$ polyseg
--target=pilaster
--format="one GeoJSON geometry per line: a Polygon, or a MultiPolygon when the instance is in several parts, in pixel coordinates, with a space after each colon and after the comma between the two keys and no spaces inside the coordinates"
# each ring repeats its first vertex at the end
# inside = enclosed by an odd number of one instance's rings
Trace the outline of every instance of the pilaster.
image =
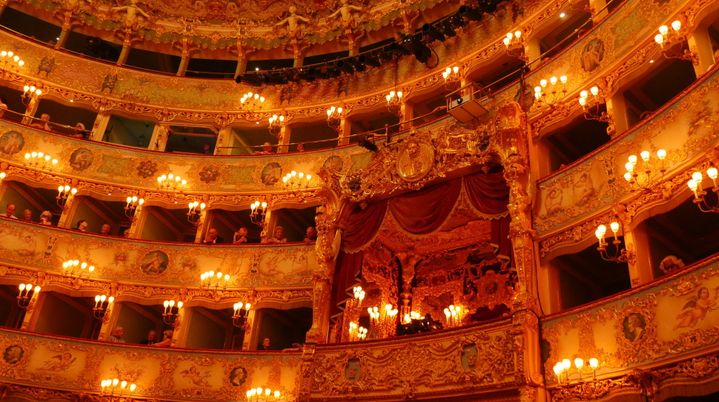
{"type": "Polygon", "coordinates": [[[159,122],[154,126],[149,145],[147,149],[158,151],[164,151],[166,147],[169,136],[169,125],[165,122],[159,122]]]}
{"type": "Polygon", "coordinates": [[[693,65],[697,77],[699,77],[711,68],[716,62],[711,40],[707,26],[698,26],[687,38],[688,45],[691,52],[697,55],[698,62],[693,65]]]}
{"type": "Polygon", "coordinates": [[[102,141],[104,137],[105,132],[107,129],[111,117],[110,112],[104,109],[100,109],[97,115],[90,134],[90,140],[97,141],[102,141]]]}

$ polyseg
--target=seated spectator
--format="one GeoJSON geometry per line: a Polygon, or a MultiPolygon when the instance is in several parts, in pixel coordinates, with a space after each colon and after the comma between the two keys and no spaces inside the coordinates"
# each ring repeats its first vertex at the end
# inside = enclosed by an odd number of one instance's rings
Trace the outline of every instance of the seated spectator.
{"type": "Polygon", "coordinates": [[[4,97],[0,97],[0,116],[1,118],[8,109],[8,107],[6,103],[6,99],[4,97]]]}
{"type": "Polygon", "coordinates": [[[18,219],[17,216],[14,215],[16,208],[15,204],[11,203],[9,203],[8,205],[7,203],[5,217],[7,218],[14,219],[18,219]]]}
{"type": "Polygon", "coordinates": [[[214,228],[210,228],[207,233],[204,242],[204,244],[219,244],[223,242],[222,238],[218,236],[218,231],[214,228]]]}
{"type": "Polygon", "coordinates": [[[147,345],[153,345],[157,343],[158,341],[157,332],[154,330],[150,330],[149,332],[148,330],[147,338],[144,340],[140,342],[140,344],[147,345]]]}
{"type": "Polygon", "coordinates": [[[101,227],[101,229],[99,233],[100,235],[104,235],[108,236],[111,235],[111,225],[107,223],[104,223],[101,227]]]}
{"type": "Polygon", "coordinates": [[[113,330],[108,338],[108,342],[119,343],[125,343],[124,336],[125,332],[123,327],[119,326],[113,330]]]}
{"type": "Polygon", "coordinates": [[[273,153],[272,144],[268,142],[266,142],[262,145],[262,149],[260,151],[256,151],[255,154],[271,154],[273,153]]]}
{"type": "Polygon", "coordinates": [[[153,344],[153,346],[158,347],[167,347],[171,346],[172,339],[173,335],[173,330],[167,330],[163,331],[163,340],[159,342],[153,344]]]}
{"type": "Polygon", "coordinates": [[[306,230],[305,238],[302,240],[306,243],[311,243],[316,241],[317,237],[317,233],[316,229],[312,226],[308,226],[306,230]]]}
{"type": "Polygon", "coordinates": [[[211,150],[211,145],[206,143],[204,144],[203,145],[203,154],[210,155],[212,153],[211,150]]]}
{"type": "Polygon", "coordinates": [[[241,226],[235,233],[233,237],[233,244],[241,244],[249,242],[247,238],[248,234],[248,230],[245,226],[241,226]]]}
{"type": "Polygon", "coordinates": [[[23,212],[23,221],[26,222],[32,223],[33,221],[33,214],[31,210],[29,209],[25,209],[23,212]]]}
{"type": "Polygon", "coordinates": [[[46,210],[40,214],[39,220],[39,224],[47,226],[52,226],[52,214],[50,211],[46,210]]]}
{"type": "Polygon", "coordinates": [[[668,273],[679,270],[685,267],[685,263],[681,259],[673,255],[668,255],[660,262],[659,267],[662,272],[668,273]]]}
{"type": "Polygon", "coordinates": [[[273,236],[265,239],[262,243],[271,244],[287,243],[287,239],[285,236],[284,232],[284,228],[281,226],[276,226],[273,233],[273,236]]]}
{"type": "Polygon", "coordinates": [[[83,232],[87,232],[88,224],[86,221],[87,220],[79,220],[76,225],[75,229],[80,231],[83,232]]]}
{"type": "Polygon", "coordinates": [[[73,138],[86,139],[87,137],[88,132],[85,127],[83,123],[79,122],[74,126],[73,131],[71,135],[73,138]]]}
{"type": "Polygon", "coordinates": [[[267,351],[271,350],[271,342],[269,337],[265,337],[262,342],[259,348],[258,349],[260,350],[267,351]]]}
{"type": "Polygon", "coordinates": [[[30,126],[33,127],[38,128],[50,131],[50,115],[46,113],[43,113],[38,121],[36,121],[30,126]]]}

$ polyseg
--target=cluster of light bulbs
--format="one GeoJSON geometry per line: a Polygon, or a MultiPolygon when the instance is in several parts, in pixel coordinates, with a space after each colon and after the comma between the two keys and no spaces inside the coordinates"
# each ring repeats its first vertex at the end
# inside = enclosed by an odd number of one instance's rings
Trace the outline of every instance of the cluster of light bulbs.
{"type": "Polygon", "coordinates": [[[42,90],[34,85],[25,85],[23,88],[23,92],[25,95],[34,96],[41,96],[43,92],[42,91],[42,90]]]}
{"type": "Polygon", "coordinates": [[[95,271],[95,266],[83,261],[75,259],[65,261],[62,265],[63,272],[69,275],[74,275],[76,274],[80,276],[86,272],[91,273],[95,271]]]}
{"type": "Polygon", "coordinates": [[[671,24],[671,32],[669,26],[665,25],[660,26],[658,30],[659,32],[654,38],[656,43],[662,46],[667,42],[669,37],[671,33],[677,33],[681,30],[682,26],[681,22],[678,20],[674,20],[671,24]]]}
{"type": "MultiPolygon", "coordinates": [[[[700,192],[702,191],[701,184],[703,181],[703,174],[699,171],[692,172],[691,179],[686,183],[695,196],[698,197],[700,192]]],[[[710,166],[706,171],[707,176],[712,180],[714,188],[717,188],[717,180],[719,173],[716,167],[710,166]]]]}
{"type": "Polygon", "coordinates": [[[187,185],[187,181],[180,176],[172,173],[167,173],[169,174],[164,174],[158,177],[157,180],[159,186],[164,189],[171,189],[171,190],[183,188],[187,185]]]}
{"type": "Polygon", "coordinates": [[[565,86],[568,81],[567,75],[562,75],[559,77],[553,76],[548,79],[541,79],[539,85],[534,87],[534,95],[537,100],[543,101],[549,103],[556,101],[556,99],[544,100],[550,94],[554,99],[560,91],[563,95],[567,92],[565,86]],[[559,83],[561,85],[561,89],[557,89],[559,83]]]}
{"type": "Polygon", "coordinates": [[[217,287],[221,286],[225,287],[232,277],[228,274],[224,274],[219,271],[208,271],[200,274],[201,282],[201,287],[217,287]]]}
{"type": "Polygon", "coordinates": [[[108,392],[113,393],[116,391],[123,392],[126,390],[130,392],[134,392],[137,388],[136,384],[129,382],[125,380],[119,380],[117,377],[112,379],[103,379],[101,382],[101,392],[108,392]]]}
{"type": "Polygon", "coordinates": [[[304,172],[298,172],[294,170],[286,174],[282,179],[283,184],[287,187],[292,190],[296,190],[308,188],[310,184],[313,176],[309,174],[305,174],[304,172]]]}
{"type": "Polygon", "coordinates": [[[56,166],[58,164],[58,160],[50,155],[45,153],[41,151],[33,151],[31,152],[25,153],[24,158],[27,164],[34,167],[42,167],[47,168],[56,166]]]}
{"type": "Polygon", "coordinates": [[[461,306],[452,304],[443,310],[448,327],[461,325],[463,319],[468,310],[461,306]]]}
{"type": "MultiPolygon", "coordinates": [[[[637,180],[638,174],[636,171],[640,158],[644,166],[644,172],[648,177],[652,172],[649,164],[651,159],[651,152],[644,150],[640,152],[639,157],[635,154],[629,155],[625,168],[624,179],[631,184],[637,180]]],[[[667,155],[667,151],[663,149],[656,150],[656,156],[659,161],[663,162],[667,155]]],[[[665,171],[662,165],[660,169],[661,174],[665,171]]]]}
{"type": "Polygon", "coordinates": [[[282,124],[285,120],[285,116],[281,115],[273,114],[270,118],[269,116],[268,122],[270,126],[274,126],[282,124]]]}
{"type": "Polygon", "coordinates": [[[250,92],[244,93],[240,100],[241,104],[243,104],[249,101],[253,101],[258,102],[261,104],[265,102],[265,97],[257,93],[250,92]]]}
{"type": "Polygon", "coordinates": [[[353,295],[354,299],[358,300],[358,302],[360,305],[366,295],[366,293],[361,286],[358,285],[353,287],[353,295]]]}
{"type": "Polygon", "coordinates": [[[11,62],[15,64],[18,67],[22,67],[25,65],[25,61],[21,59],[18,55],[11,51],[2,50],[0,53],[0,62],[4,65],[11,62]]]}
{"type": "Polygon", "coordinates": [[[368,307],[367,311],[368,311],[371,321],[374,322],[378,321],[384,317],[392,319],[398,314],[398,309],[394,308],[392,304],[386,304],[382,310],[377,306],[372,307],[368,307]]]}
{"type": "MultiPolygon", "coordinates": [[[[572,367],[572,362],[566,358],[556,363],[553,367],[553,371],[557,378],[560,383],[563,377],[567,382],[569,379],[569,372],[573,366],[581,376],[581,371],[585,368],[585,363],[584,359],[578,357],[574,359],[574,364],[572,367]]],[[[593,371],[596,376],[596,371],[599,366],[599,360],[593,357],[588,360],[589,368],[593,371]]]]}
{"type": "Polygon", "coordinates": [[[368,330],[364,327],[355,322],[349,322],[349,341],[361,340],[365,340],[367,336],[368,330]]]}
{"type": "Polygon", "coordinates": [[[581,90],[578,101],[583,108],[590,104],[596,103],[596,99],[599,94],[599,90],[598,86],[593,86],[588,90],[581,90]],[[590,93],[592,97],[592,102],[589,102],[589,97],[590,93]]]}
{"type": "Polygon", "coordinates": [[[504,45],[508,48],[512,45],[516,43],[521,43],[520,40],[521,40],[522,32],[518,30],[514,32],[508,32],[504,38],[503,41],[504,45]]]}
{"type": "Polygon", "coordinates": [[[278,390],[274,390],[267,388],[258,387],[249,390],[245,393],[248,399],[255,398],[261,398],[261,397],[279,399],[281,396],[281,392],[278,390]]]}
{"type": "Polygon", "coordinates": [[[457,65],[452,67],[448,67],[442,72],[442,76],[445,81],[446,82],[457,81],[460,77],[459,73],[460,69],[457,65]]]}

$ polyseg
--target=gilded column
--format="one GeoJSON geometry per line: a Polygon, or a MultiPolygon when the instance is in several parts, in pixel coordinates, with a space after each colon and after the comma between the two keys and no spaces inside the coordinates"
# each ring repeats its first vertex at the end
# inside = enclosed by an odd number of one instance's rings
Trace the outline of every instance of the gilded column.
{"type": "Polygon", "coordinates": [[[233,139],[233,129],[229,126],[224,126],[219,130],[214,153],[216,155],[232,155],[233,139]]]}
{"type": "Polygon", "coordinates": [[[111,116],[108,110],[104,108],[100,108],[97,115],[90,134],[90,139],[94,141],[102,141],[104,137],[105,132],[109,124],[110,118],[111,116]]]}
{"type": "Polygon", "coordinates": [[[333,273],[335,269],[336,246],[335,241],[337,235],[336,218],[325,213],[326,208],[320,208],[315,219],[317,228],[318,236],[315,246],[318,260],[317,266],[313,274],[313,320],[312,325],[307,334],[307,341],[313,343],[326,343],[329,330],[331,294],[333,273]]]}
{"type": "Polygon", "coordinates": [[[536,70],[541,65],[540,61],[541,57],[540,38],[536,37],[533,37],[526,41],[524,54],[525,54],[528,63],[532,63],[529,66],[530,70],[536,70]]]}
{"type": "Polygon", "coordinates": [[[278,136],[278,140],[277,153],[287,153],[289,150],[289,146],[291,138],[291,129],[286,123],[282,123],[279,135],[278,136]]]}
{"type": "Polygon", "coordinates": [[[32,123],[32,119],[37,111],[39,104],[39,97],[36,95],[31,95],[30,100],[26,106],[26,109],[22,120],[22,124],[28,124],[32,123]]]}
{"type": "Polygon", "coordinates": [[[613,131],[608,133],[613,137],[622,133],[629,129],[629,119],[627,111],[627,106],[623,94],[619,92],[606,99],[606,106],[608,115],[610,116],[614,124],[613,131]]]}
{"type": "Polygon", "coordinates": [[[158,151],[164,151],[166,147],[169,136],[169,126],[167,122],[160,122],[155,124],[148,149],[158,151]]]}
{"type": "Polygon", "coordinates": [[[132,40],[132,33],[130,29],[126,28],[124,34],[122,47],[121,52],[116,63],[117,66],[121,66],[125,64],[127,60],[131,48],[132,40]]]}
{"type": "Polygon", "coordinates": [[[690,51],[696,55],[697,59],[693,66],[697,77],[703,75],[716,61],[711,40],[707,26],[702,25],[697,27],[687,38],[690,51]]]}
{"type": "Polygon", "coordinates": [[[340,124],[338,132],[338,145],[340,146],[349,144],[351,133],[351,122],[343,115],[340,120],[340,124]]]}

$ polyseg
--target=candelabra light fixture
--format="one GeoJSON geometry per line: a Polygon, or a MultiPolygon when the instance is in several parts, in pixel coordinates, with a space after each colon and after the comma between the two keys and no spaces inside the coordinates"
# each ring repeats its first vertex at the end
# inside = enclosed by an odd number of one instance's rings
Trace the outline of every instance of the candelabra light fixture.
{"type": "Polygon", "coordinates": [[[712,165],[706,170],[706,174],[712,181],[712,188],[708,191],[704,189],[702,185],[703,181],[703,176],[701,171],[696,171],[691,174],[691,178],[687,184],[693,193],[694,197],[693,201],[702,212],[708,212],[719,213],[719,186],[717,185],[718,169],[712,165]]]}
{"type": "Polygon", "coordinates": [[[464,318],[468,311],[467,309],[461,306],[452,304],[443,310],[445,317],[446,327],[452,327],[461,326],[464,318]]]}
{"type": "Polygon", "coordinates": [[[77,188],[71,186],[66,184],[67,185],[62,185],[58,186],[58,193],[56,197],[56,202],[59,207],[64,208],[70,200],[70,199],[76,195],[78,191],[77,188]]]}
{"type": "Polygon", "coordinates": [[[350,322],[348,331],[349,335],[348,340],[351,342],[365,340],[367,336],[368,331],[366,327],[361,326],[356,322],[350,322]]]}
{"type": "Polygon", "coordinates": [[[398,314],[398,309],[391,304],[385,304],[383,308],[376,306],[372,307],[368,307],[367,311],[368,311],[370,318],[370,324],[377,329],[377,333],[382,337],[386,337],[394,335],[396,330],[396,318],[398,314]]]}
{"type": "Polygon", "coordinates": [[[651,152],[646,150],[641,151],[638,158],[635,154],[629,155],[625,167],[624,179],[628,182],[633,189],[638,188],[645,189],[652,185],[654,181],[664,175],[666,171],[665,160],[667,155],[667,151],[663,149],[658,149],[655,154],[655,158],[653,158],[651,152]]]}
{"type": "Polygon", "coordinates": [[[274,390],[267,388],[258,387],[246,391],[247,402],[252,402],[279,401],[282,397],[282,393],[278,390],[274,390]]]}
{"type": "Polygon", "coordinates": [[[179,314],[184,305],[183,301],[168,300],[164,300],[163,305],[164,309],[162,315],[163,322],[167,325],[172,326],[174,325],[179,314]]]}
{"type": "Polygon", "coordinates": [[[455,82],[459,82],[461,80],[460,69],[458,66],[450,66],[452,67],[448,67],[442,72],[442,76],[445,82],[445,84],[450,84],[455,82]]]}
{"type": "Polygon", "coordinates": [[[610,118],[606,110],[602,110],[602,106],[605,102],[605,99],[598,86],[593,86],[588,90],[581,90],[578,101],[584,112],[584,118],[588,120],[594,120],[602,122],[609,122],[610,118]]]}
{"type": "Polygon", "coordinates": [[[573,362],[566,358],[558,362],[553,366],[553,370],[559,384],[568,384],[573,381],[584,381],[583,375],[591,372],[592,376],[592,380],[596,380],[596,372],[599,366],[599,359],[592,357],[587,362],[582,358],[576,357],[573,362]],[[576,374],[576,379],[571,378],[576,374]]]}
{"type": "Polygon", "coordinates": [[[40,97],[43,93],[42,89],[33,84],[28,84],[23,86],[23,94],[21,95],[21,99],[22,103],[26,106],[32,101],[40,97]]]}
{"type": "Polygon", "coordinates": [[[286,174],[282,179],[283,184],[286,189],[294,193],[306,190],[310,187],[312,180],[313,176],[309,174],[305,174],[304,172],[298,172],[294,170],[286,174]]]}
{"type": "Polygon", "coordinates": [[[673,20],[669,26],[665,25],[661,25],[658,30],[659,33],[655,35],[655,42],[660,46],[663,56],[668,59],[677,59],[690,61],[696,64],[697,60],[697,56],[688,48],[686,33],[683,29],[682,23],[678,20],[673,20]]]}
{"type": "Polygon", "coordinates": [[[392,113],[396,115],[401,116],[402,112],[403,96],[404,96],[403,91],[398,91],[392,90],[385,96],[388,110],[392,113]]]}
{"type": "Polygon", "coordinates": [[[200,283],[201,288],[214,288],[216,289],[221,287],[226,288],[231,278],[230,274],[224,274],[218,271],[208,271],[200,274],[201,284],[200,283]]]}
{"type": "Polygon", "coordinates": [[[188,203],[188,207],[187,220],[194,225],[198,225],[200,221],[202,214],[206,207],[206,204],[203,202],[196,201],[188,203]]]}
{"type": "Polygon", "coordinates": [[[515,30],[517,31],[507,33],[503,40],[506,50],[506,52],[509,56],[520,59],[525,59],[524,50],[525,43],[520,30],[515,30]]]}
{"type": "Polygon", "coordinates": [[[131,219],[135,216],[137,212],[144,203],[145,202],[144,198],[139,197],[135,195],[131,196],[127,196],[126,203],[124,210],[125,216],[131,219]]]}
{"type": "Polygon", "coordinates": [[[257,93],[250,92],[244,93],[240,100],[241,104],[242,105],[257,108],[261,107],[265,101],[265,97],[257,93]]]}
{"type": "Polygon", "coordinates": [[[240,328],[244,328],[247,322],[247,319],[252,306],[250,303],[236,302],[233,306],[233,310],[232,323],[234,327],[240,328]]]}
{"type": "Polygon", "coordinates": [[[618,263],[624,263],[628,262],[629,258],[628,252],[624,246],[623,241],[619,239],[619,234],[621,227],[617,220],[610,222],[609,227],[613,234],[613,238],[609,244],[605,238],[607,230],[607,226],[603,224],[600,224],[595,231],[595,235],[598,241],[598,245],[597,249],[602,259],[606,261],[618,263]]]}
{"type": "Polygon", "coordinates": [[[343,117],[344,107],[339,107],[332,106],[326,110],[327,118],[327,125],[336,131],[340,129],[341,123],[343,117]]]}
{"type": "Polygon", "coordinates": [[[18,285],[19,293],[17,299],[17,306],[24,310],[28,309],[35,299],[40,292],[42,288],[38,285],[34,285],[30,283],[26,284],[22,283],[18,285]]]}
{"type": "Polygon", "coordinates": [[[125,380],[121,380],[117,378],[113,378],[111,379],[103,379],[100,384],[101,390],[101,394],[104,396],[121,396],[128,393],[134,393],[137,388],[136,384],[129,382],[125,380]]]}
{"type": "Polygon", "coordinates": [[[548,79],[541,79],[539,85],[534,87],[534,95],[538,105],[540,106],[551,106],[563,98],[567,94],[566,85],[568,79],[566,75],[562,75],[559,77],[553,76],[548,79]]]}
{"type": "Polygon", "coordinates": [[[2,50],[0,53],[0,69],[4,70],[8,70],[17,72],[25,65],[25,61],[21,59],[19,55],[12,51],[6,50],[2,50]]]}
{"type": "Polygon", "coordinates": [[[259,226],[263,226],[267,211],[268,206],[267,202],[256,200],[255,202],[250,205],[250,218],[252,223],[259,226]]]}
{"type": "Polygon", "coordinates": [[[24,157],[25,161],[25,164],[29,167],[37,169],[44,169],[48,170],[54,167],[58,164],[58,160],[50,155],[45,153],[41,151],[33,151],[31,152],[25,153],[24,157]]]}
{"type": "Polygon", "coordinates": [[[361,286],[358,285],[353,287],[353,297],[356,301],[356,305],[359,307],[366,296],[366,293],[361,286]]]}
{"type": "Polygon", "coordinates": [[[95,295],[95,302],[94,306],[92,310],[93,311],[93,315],[96,319],[101,320],[105,317],[108,310],[113,303],[115,299],[113,296],[109,296],[102,294],[104,295],[95,295]]]}
{"type": "Polygon", "coordinates": [[[167,190],[174,191],[178,190],[180,191],[187,187],[187,181],[180,176],[172,173],[167,174],[163,174],[158,177],[157,180],[158,185],[161,190],[167,190]]]}
{"type": "Polygon", "coordinates": [[[268,120],[268,129],[271,135],[276,137],[280,134],[281,130],[284,125],[286,119],[284,115],[273,114],[268,120]]]}
{"type": "Polygon", "coordinates": [[[420,320],[424,319],[424,315],[423,317],[419,312],[415,311],[410,311],[410,312],[403,315],[402,320],[402,324],[409,324],[414,320],[420,320]]]}
{"type": "Polygon", "coordinates": [[[64,275],[74,277],[81,277],[88,276],[95,271],[95,266],[86,262],[75,259],[63,261],[62,267],[64,275]]]}

